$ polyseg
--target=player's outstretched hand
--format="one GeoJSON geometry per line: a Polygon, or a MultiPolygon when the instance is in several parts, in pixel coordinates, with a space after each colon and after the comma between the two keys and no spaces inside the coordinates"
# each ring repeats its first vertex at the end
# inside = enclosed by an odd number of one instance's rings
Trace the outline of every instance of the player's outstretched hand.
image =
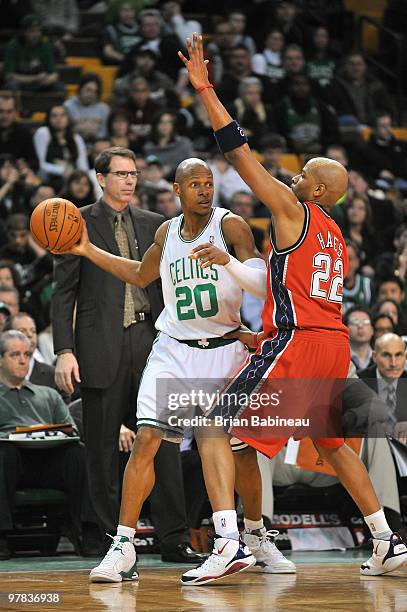
{"type": "Polygon", "coordinates": [[[83,218],[83,223],[81,237],[79,242],[74,245],[67,251],[64,253],[80,256],[86,256],[88,250],[91,243],[90,244],[86,223],[83,218]]]}
{"type": "Polygon", "coordinates": [[[188,71],[190,81],[195,90],[210,84],[209,81],[207,66],[208,60],[204,60],[203,47],[203,42],[201,34],[199,38],[195,32],[193,34],[193,45],[190,38],[186,38],[186,46],[188,51],[189,59],[186,58],[181,51],[178,51],[178,55],[186,67],[188,71]]]}
{"type": "Polygon", "coordinates": [[[203,268],[209,267],[213,264],[221,265],[225,265],[230,262],[230,257],[228,253],[209,243],[204,243],[199,245],[192,250],[188,258],[198,260],[199,265],[203,268]]]}
{"type": "Polygon", "coordinates": [[[257,338],[259,334],[253,332],[248,328],[242,324],[238,329],[228,333],[224,334],[223,338],[228,339],[235,339],[239,340],[244,344],[250,349],[256,349],[258,344],[257,342],[257,338]]]}

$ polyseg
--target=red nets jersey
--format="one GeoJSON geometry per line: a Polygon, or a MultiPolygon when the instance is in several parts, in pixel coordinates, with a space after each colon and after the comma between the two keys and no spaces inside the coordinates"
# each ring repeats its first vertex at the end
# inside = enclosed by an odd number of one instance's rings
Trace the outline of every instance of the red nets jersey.
{"type": "Polygon", "coordinates": [[[344,240],[340,230],[336,223],[317,203],[303,202],[305,217],[303,231],[297,243],[287,250],[276,249],[272,228],[271,232],[271,243],[268,264],[267,297],[262,314],[263,328],[267,337],[274,335],[275,331],[282,328],[298,328],[318,331],[327,330],[336,331],[348,335],[348,330],[342,322],[341,308],[343,279],[347,275],[348,259],[344,240]]]}

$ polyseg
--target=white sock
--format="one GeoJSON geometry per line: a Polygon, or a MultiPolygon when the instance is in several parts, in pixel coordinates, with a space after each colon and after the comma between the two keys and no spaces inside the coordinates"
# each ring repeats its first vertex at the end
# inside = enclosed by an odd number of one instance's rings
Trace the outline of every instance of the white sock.
{"type": "Polygon", "coordinates": [[[222,511],[218,511],[213,513],[213,520],[216,534],[221,537],[239,540],[239,532],[237,524],[237,514],[235,510],[224,510],[222,511]]]}
{"type": "Polygon", "coordinates": [[[372,534],[373,538],[385,540],[389,540],[393,532],[390,528],[387,522],[383,509],[382,509],[370,515],[363,517],[372,534]]]}
{"type": "Polygon", "coordinates": [[[119,525],[118,526],[116,535],[128,537],[131,542],[133,542],[134,537],[135,533],[135,529],[127,526],[119,525]]]}
{"type": "Polygon", "coordinates": [[[246,531],[253,531],[258,530],[264,528],[263,519],[261,518],[260,520],[256,521],[244,518],[244,523],[246,531]]]}

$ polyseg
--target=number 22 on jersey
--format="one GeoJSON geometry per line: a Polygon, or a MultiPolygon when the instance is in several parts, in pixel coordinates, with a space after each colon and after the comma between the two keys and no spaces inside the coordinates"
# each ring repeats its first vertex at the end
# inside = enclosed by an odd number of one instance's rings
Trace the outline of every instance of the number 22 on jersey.
{"type": "Polygon", "coordinates": [[[312,277],[310,293],[311,297],[322,299],[332,302],[341,303],[342,301],[343,273],[343,262],[341,258],[337,258],[333,261],[330,254],[319,252],[314,255],[313,260],[313,265],[314,271],[312,277]]]}

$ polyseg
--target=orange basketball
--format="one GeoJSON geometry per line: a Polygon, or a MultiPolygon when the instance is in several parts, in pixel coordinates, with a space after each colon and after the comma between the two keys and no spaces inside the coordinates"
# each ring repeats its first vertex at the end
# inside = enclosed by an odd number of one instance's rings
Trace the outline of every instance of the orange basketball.
{"type": "Polygon", "coordinates": [[[62,253],[66,251],[79,241],[82,232],[83,220],[80,210],[74,204],[68,200],[60,198],[50,198],[39,203],[34,210],[31,216],[30,225],[30,231],[36,242],[45,249],[55,251],[62,253]]]}

